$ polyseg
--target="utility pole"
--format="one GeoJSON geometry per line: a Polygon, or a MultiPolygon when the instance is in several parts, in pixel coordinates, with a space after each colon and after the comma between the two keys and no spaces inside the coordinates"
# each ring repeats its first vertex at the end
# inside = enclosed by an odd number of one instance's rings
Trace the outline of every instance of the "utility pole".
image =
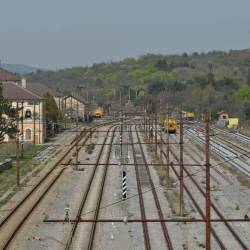
{"type": "MultiPolygon", "coordinates": [[[[166,174],[168,183],[169,183],[169,179],[170,175],[169,171],[170,169],[170,151],[169,136],[169,131],[167,131],[167,161],[166,174]]],[[[169,118],[169,106],[167,102],[167,122],[169,118]]]]}
{"type": "Polygon", "coordinates": [[[35,105],[36,105],[34,101],[33,104],[33,144],[37,143],[36,142],[35,138],[36,140],[36,114],[35,105]]]}
{"type": "Polygon", "coordinates": [[[144,105],[144,133],[146,133],[146,105],[144,105]]]}
{"type": "Polygon", "coordinates": [[[65,97],[64,102],[64,128],[66,129],[67,124],[66,123],[66,111],[67,107],[66,98],[68,97],[65,97]]]}
{"type": "Polygon", "coordinates": [[[20,148],[19,135],[19,104],[17,101],[16,106],[16,124],[17,128],[16,135],[16,183],[19,188],[20,185],[20,150],[19,146],[20,148]]]}
{"type": "Polygon", "coordinates": [[[120,105],[122,105],[122,93],[120,88],[119,93],[120,101],[120,105]]]}
{"type": "Polygon", "coordinates": [[[183,216],[184,201],[183,192],[183,180],[184,182],[183,177],[183,121],[182,116],[180,111],[180,216],[183,216]]]}
{"type": "Polygon", "coordinates": [[[24,140],[24,103],[22,100],[21,105],[21,113],[22,111],[21,120],[21,132],[22,136],[21,149],[21,157],[23,157],[23,150],[24,144],[23,146],[24,140]]]}
{"type": "Polygon", "coordinates": [[[157,137],[157,111],[155,114],[155,156],[157,156],[157,142],[158,144],[157,137]]]}
{"type": "Polygon", "coordinates": [[[205,117],[205,123],[206,129],[205,127],[206,133],[205,153],[206,160],[205,164],[206,172],[206,250],[211,250],[211,206],[210,187],[210,135],[209,118],[209,114],[210,113],[206,112],[205,117]]]}
{"type": "MultiPolygon", "coordinates": [[[[163,162],[162,158],[163,148],[163,142],[164,142],[163,138],[161,125],[159,126],[160,128],[160,156],[161,168],[163,168],[163,162]]],[[[161,124],[162,114],[162,101],[160,98],[160,110],[159,121],[161,124]]]]}
{"type": "Polygon", "coordinates": [[[78,137],[79,139],[78,134],[78,101],[77,99],[76,108],[76,170],[78,170],[78,162],[79,164],[78,157],[79,159],[78,154],[78,140],[79,142],[78,137]]]}

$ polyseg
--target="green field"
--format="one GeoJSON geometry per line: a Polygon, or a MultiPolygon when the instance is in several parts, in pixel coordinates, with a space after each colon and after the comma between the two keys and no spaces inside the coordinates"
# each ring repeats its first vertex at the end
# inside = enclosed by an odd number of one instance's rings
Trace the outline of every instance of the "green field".
{"type": "MultiPolygon", "coordinates": [[[[5,194],[5,192],[16,185],[16,155],[15,157],[16,152],[15,149],[16,145],[11,143],[12,144],[4,144],[0,145],[0,161],[2,161],[7,158],[11,158],[13,161],[12,168],[0,172],[0,197],[5,194]]],[[[27,144],[25,146],[24,144],[23,157],[20,158],[20,178],[22,178],[35,169],[37,165],[35,161],[33,159],[36,155],[39,152],[45,149],[48,146],[40,145],[27,144]]],[[[4,204],[8,198],[9,199],[14,193],[13,191],[7,198],[0,202],[0,206],[4,204]]],[[[19,190],[17,188],[13,190],[15,191],[19,190]]],[[[22,188],[23,183],[20,188],[22,188]]]]}

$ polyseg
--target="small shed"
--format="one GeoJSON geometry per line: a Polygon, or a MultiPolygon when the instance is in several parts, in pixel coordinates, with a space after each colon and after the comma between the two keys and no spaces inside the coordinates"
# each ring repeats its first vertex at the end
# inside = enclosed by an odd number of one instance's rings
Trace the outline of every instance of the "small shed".
{"type": "Polygon", "coordinates": [[[219,121],[220,120],[228,120],[229,118],[229,113],[224,111],[219,112],[217,113],[219,121]]]}
{"type": "Polygon", "coordinates": [[[230,129],[238,129],[239,127],[239,119],[237,118],[229,118],[228,121],[228,126],[226,126],[230,129]]]}

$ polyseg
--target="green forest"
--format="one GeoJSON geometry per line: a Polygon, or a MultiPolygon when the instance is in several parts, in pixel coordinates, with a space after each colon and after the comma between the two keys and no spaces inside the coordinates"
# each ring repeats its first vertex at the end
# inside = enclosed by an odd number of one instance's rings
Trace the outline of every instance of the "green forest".
{"type": "Polygon", "coordinates": [[[222,110],[229,112],[231,116],[239,117],[243,123],[250,123],[250,49],[245,50],[213,51],[206,53],[198,53],[174,55],[149,54],[133,58],[127,58],[123,60],[115,62],[98,63],[87,67],[74,67],[56,71],[39,71],[25,76],[31,81],[38,81],[56,89],[64,93],[79,93],[90,101],[94,100],[100,105],[107,107],[115,103],[120,103],[120,95],[123,105],[127,102],[129,97],[136,105],[138,102],[138,95],[150,95],[160,101],[164,108],[167,102],[172,106],[195,112],[199,115],[206,110],[212,112],[213,115],[222,110]]]}

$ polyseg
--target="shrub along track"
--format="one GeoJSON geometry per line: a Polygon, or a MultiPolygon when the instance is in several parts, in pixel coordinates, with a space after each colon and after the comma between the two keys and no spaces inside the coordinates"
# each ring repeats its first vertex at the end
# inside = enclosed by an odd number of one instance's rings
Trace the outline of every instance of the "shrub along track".
{"type": "Polygon", "coordinates": [[[82,131],[80,133],[78,137],[73,139],[69,148],[63,155],[53,166],[31,190],[13,209],[0,223],[0,249],[7,249],[10,244],[21,228],[34,210],[46,195],[52,187],[57,181],[66,169],[65,165],[70,164],[72,160],[71,157],[76,155],[76,151],[75,149],[76,145],[80,144],[77,148],[77,152],[86,144],[89,138],[96,129],[103,126],[110,124],[110,122],[98,125],[92,128],[86,128],[82,131]],[[65,161],[65,164],[62,162],[65,161]],[[80,143],[83,140],[81,144],[80,143]]]}

